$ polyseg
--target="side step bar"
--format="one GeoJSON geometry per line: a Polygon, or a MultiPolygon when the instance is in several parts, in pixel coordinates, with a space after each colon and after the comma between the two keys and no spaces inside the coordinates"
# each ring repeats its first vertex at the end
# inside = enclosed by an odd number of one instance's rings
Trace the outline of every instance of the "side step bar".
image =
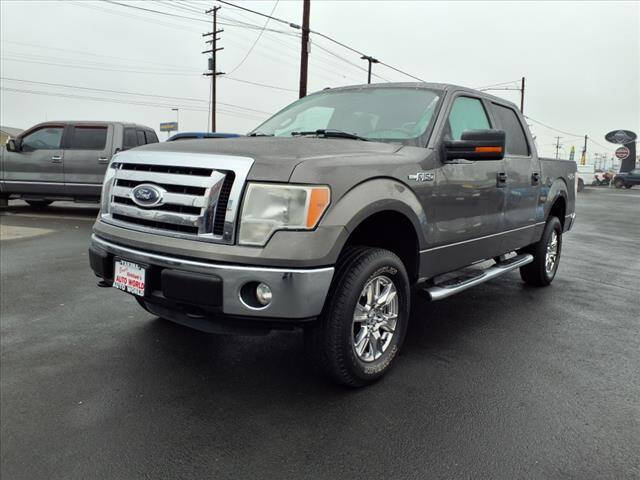
{"type": "Polygon", "coordinates": [[[497,277],[532,262],[534,257],[530,254],[520,254],[498,263],[471,277],[467,276],[460,277],[422,289],[432,301],[440,300],[497,277]]]}

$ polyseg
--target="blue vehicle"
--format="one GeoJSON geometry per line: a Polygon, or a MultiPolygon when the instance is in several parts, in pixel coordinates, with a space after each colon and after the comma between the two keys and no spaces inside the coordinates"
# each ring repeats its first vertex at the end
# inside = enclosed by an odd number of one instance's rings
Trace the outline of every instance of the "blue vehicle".
{"type": "Polygon", "coordinates": [[[176,134],[172,136],[166,140],[167,142],[171,141],[182,140],[194,139],[213,138],[233,138],[243,136],[238,134],[233,133],[211,132],[182,132],[176,134]]]}

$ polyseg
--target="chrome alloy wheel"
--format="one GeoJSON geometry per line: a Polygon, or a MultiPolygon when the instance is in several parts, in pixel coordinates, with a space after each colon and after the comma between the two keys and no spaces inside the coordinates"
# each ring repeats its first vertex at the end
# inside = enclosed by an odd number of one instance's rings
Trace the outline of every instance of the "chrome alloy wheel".
{"type": "Polygon", "coordinates": [[[359,359],[365,362],[371,362],[380,358],[389,346],[395,333],[398,316],[398,299],[396,287],[391,279],[383,275],[379,275],[367,282],[362,291],[356,305],[353,317],[352,344],[355,352],[359,359]]]}
{"type": "Polygon", "coordinates": [[[552,233],[546,248],[545,264],[545,268],[547,275],[552,273],[557,261],[558,251],[558,236],[555,230],[552,233]]]}

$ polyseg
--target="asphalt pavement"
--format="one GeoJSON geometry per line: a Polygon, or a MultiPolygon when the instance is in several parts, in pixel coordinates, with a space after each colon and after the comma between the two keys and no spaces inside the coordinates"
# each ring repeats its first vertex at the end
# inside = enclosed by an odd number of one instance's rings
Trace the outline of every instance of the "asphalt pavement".
{"type": "Polygon", "coordinates": [[[422,300],[394,369],[378,383],[358,391],[337,387],[312,373],[305,360],[301,332],[277,332],[261,337],[217,336],[198,332],[155,318],[139,308],[132,297],[112,289],[98,288],[88,265],[87,248],[96,208],[60,203],[40,212],[13,200],[0,217],[0,349],[0,476],[4,479],[280,478],[461,479],[566,478],[577,479],[640,479],[640,190],[587,189],[579,195],[576,227],[565,238],[559,271],[552,286],[540,290],[523,285],[517,271],[435,304],[422,300]]]}

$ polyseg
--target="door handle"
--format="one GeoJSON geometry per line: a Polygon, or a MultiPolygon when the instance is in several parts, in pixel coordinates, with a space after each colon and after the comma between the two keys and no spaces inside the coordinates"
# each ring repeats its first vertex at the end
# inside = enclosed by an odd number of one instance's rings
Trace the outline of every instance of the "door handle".
{"type": "Polygon", "coordinates": [[[505,185],[507,181],[507,174],[503,172],[499,172],[497,175],[497,186],[500,187],[505,185]]]}
{"type": "Polygon", "coordinates": [[[540,179],[540,175],[538,172],[534,172],[532,175],[532,185],[536,185],[539,183],[540,179]]]}
{"type": "Polygon", "coordinates": [[[101,164],[105,164],[109,163],[109,158],[107,157],[99,157],[98,159],[98,163],[101,164]]]}
{"type": "Polygon", "coordinates": [[[51,157],[51,162],[54,163],[61,163],[62,161],[62,156],[56,155],[55,155],[51,157]]]}

